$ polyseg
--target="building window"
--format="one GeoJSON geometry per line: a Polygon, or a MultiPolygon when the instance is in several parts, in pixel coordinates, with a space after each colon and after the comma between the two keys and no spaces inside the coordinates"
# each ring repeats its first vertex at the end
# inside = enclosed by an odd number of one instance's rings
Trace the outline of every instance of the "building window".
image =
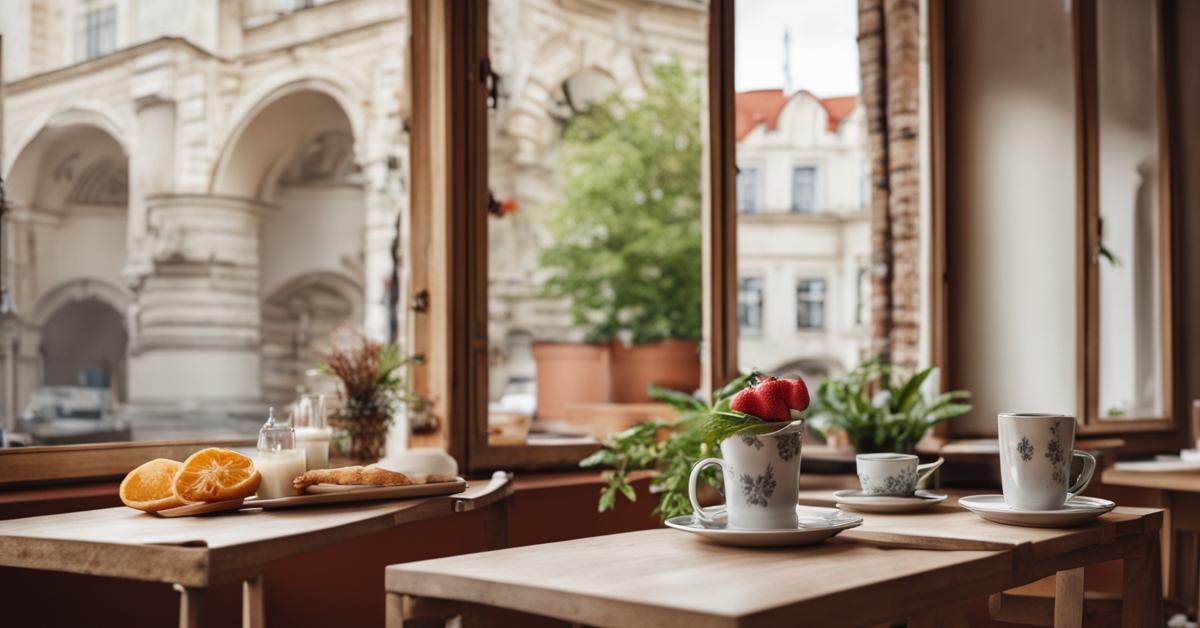
{"type": "Polygon", "coordinates": [[[800,280],[797,285],[797,328],[802,329],[819,329],[824,327],[826,282],[822,279],[800,280]]]}
{"type": "Polygon", "coordinates": [[[737,204],[739,212],[748,213],[761,213],[759,169],[755,167],[739,168],[737,176],[737,204]]]}
{"type": "Polygon", "coordinates": [[[793,168],[792,195],[792,211],[799,213],[816,213],[816,168],[812,166],[802,166],[793,168]]]}
{"type": "Polygon", "coordinates": [[[869,319],[869,299],[871,287],[867,268],[859,268],[857,273],[856,294],[855,325],[864,325],[869,319]]]}
{"type": "Polygon", "coordinates": [[[764,299],[763,280],[759,277],[744,277],[739,280],[738,301],[738,317],[740,330],[745,333],[756,334],[762,333],[763,327],[763,309],[764,299]]]}
{"type": "Polygon", "coordinates": [[[77,60],[83,61],[106,55],[114,51],[116,47],[117,10],[115,5],[99,6],[94,3],[83,4],[84,11],[76,20],[76,54],[77,60]]]}

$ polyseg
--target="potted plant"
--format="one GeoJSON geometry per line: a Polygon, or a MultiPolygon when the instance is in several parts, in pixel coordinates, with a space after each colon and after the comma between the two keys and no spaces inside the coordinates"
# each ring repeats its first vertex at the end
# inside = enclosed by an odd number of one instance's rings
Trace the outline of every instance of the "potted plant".
{"type": "MultiPolygon", "coordinates": [[[[809,403],[807,387],[802,380],[783,380],[752,373],[739,376],[713,393],[709,405],[689,394],[653,386],[647,392],[656,400],[671,405],[679,417],[672,424],[659,420],[646,422],[609,437],[601,449],[581,462],[581,467],[609,467],[601,474],[608,484],[600,491],[599,512],[615,508],[618,494],[636,502],[636,492],[628,480],[628,472],[650,468],[658,472],[649,489],[660,497],[654,513],[664,519],[693,512],[688,493],[689,477],[696,462],[704,458],[722,456],[721,442],[736,436],[749,438],[775,431],[790,422],[802,419],[809,403]],[[798,398],[775,397],[778,407],[770,407],[767,398],[779,393],[778,387],[770,393],[765,389],[778,386],[800,390],[798,398]]],[[[718,502],[717,496],[724,486],[717,469],[707,468],[700,471],[698,487],[708,491],[712,499],[700,498],[702,502],[718,502]]]]}
{"type": "MultiPolygon", "coordinates": [[[[654,399],[670,405],[676,410],[678,418],[670,423],[660,420],[641,423],[608,438],[601,449],[579,463],[583,468],[608,467],[602,474],[607,483],[601,491],[597,510],[604,512],[615,507],[618,495],[623,495],[631,501],[636,501],[635,490],[628,480],[628,472],[651,468],[658,472],[651,485],[651,492],[659,496],[659,502],[653,513],[664,520],[674,516],[691,513],[692,509],[688,495],[688,481],[693,465],[702,458],[720,455],[715,437],[709,433],[708,426],[715,410],[727,407],[731,398],[749,385],[750,375],[742,375],[712,394],[710,406],[689,394],[652,386],[648,392],[654,399]]],[[[717,470],[709,467],[700,473],[702,484],[717,492],[724,486],[717,470]]]]}
{"type": "Polygon", "coordinates": [[[385,454],[386,437],[395,413],[401,404],[414,402],[418,399],[406,388],[402,369],[409,361],[402,356],[398,347],[377,342],[359,334],[349,334],[335,339],[331,350],[322,368],[338,380],[340,406],[330,418],[330,425],[344,433],[346,444],[344,454],[359,462],[376,462],[385,454]]]}
{"type": "Polygon", "coordinates": [[[873,360],[858,367],[842,378],[827,380],[820,385],[808,413],[810,430],[821,436],[833,429],[843,430],[858,453],[891,452],[911,453],[917,443],[934,424],[965,414],[973,407],[961,401],[970,398],[970,393],[962,390],[949,391],[928,399],[920,389],[933,371],[933,366],[921,371],[906,379],[895,376],[893,367],[878,360],[873,360]]]}
{"type": "MultiPolygon", "coordinates": [[[[546,296],[568,299],[573,323],[585,330],[588,343],[611,343],[611,400],[618,402],[650,402],[647,390],[651,381],[664,388],[692,391],[700,384],[700,362],[697,348],[701,332],[701,181],[700,96],[689,74],[676,63],[656,66],[644,97],[634,100],[617,92],[571,119],[564,132],[559,161],[563,183],[563,202],[552,208],[548,226],[553,243],[541,252],[541,264],[547,273],[546,296]]],[[[544,372],[539,358],[539,378],[544,372]]]]}

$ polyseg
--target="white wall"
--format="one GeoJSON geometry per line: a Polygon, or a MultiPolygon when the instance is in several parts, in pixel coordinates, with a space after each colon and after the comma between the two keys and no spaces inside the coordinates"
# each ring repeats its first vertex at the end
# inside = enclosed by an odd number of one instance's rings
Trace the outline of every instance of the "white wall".
{"type": "Polygon", "coordinates": [[[1006,411],[1047,411],[1073,414],[1076,410],[1075,113],[1071,21],[1063,3],[1040,0],[961,0],[948,4],[947,220],[950,317],[948,383],[972,391],[974,412],[953,422],[954,432],[962,434],[995,434],[995,414],[1006,411]]]}
{"type": "Polygon", "coordinates": [[[267,298],[289,281],[313,272],[324,271],[356,276],[355,269],[360,267],[363,250],[366,208],[363,190],[359,187],[286,186],[279,188],[273,202],[279,208],[273,209],[261,227],[260,260],[260,293],[267,298]]]}

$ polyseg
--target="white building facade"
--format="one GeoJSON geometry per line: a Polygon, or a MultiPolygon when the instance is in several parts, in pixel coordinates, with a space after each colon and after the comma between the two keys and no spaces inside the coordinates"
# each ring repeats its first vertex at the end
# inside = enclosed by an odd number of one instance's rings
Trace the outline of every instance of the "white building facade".
{"type": "MultiPolygon", "coordinates": [[[[377,338],[404,337],[403,306],[392,308],[388,292],[403,293],[407,182],[407,2],[396,0],[7,0],[0,4],[0,31],[4,36],[3,173],[10,206],[3,267],[22,322],[16,345],[16,391],[4,391],[6,416],[21,407],[38,386],[75,384],[82,370],[102,370],[117,398],[147,409],[200,407],[253,408],[289,400],[321,355],[331,331],[347,324],[377,338]]],[[[702,1],[496,0],[490,10],[493,66],[502,76],[501,107],[492,121],[492,183],[498,194],[523,198],[522,219],[499,222],[492,231],[493,342],[500,352],[530,328],[549,336],[570,333],[564,307],[547,310],[532,297],[539,209],[555,191],[554,160],[571,89],[575,107],[616,89],[636,96],[657,62],[678,59],[699,70],[706,58],[706,11],[702,1]]]]}
{"type": "Polygon", "coordinates": [[[868,272],[871,252],[868,211],[869,199],[865,114],[854,96],[821,99],[804,90],[787,95],[781,90],[760,90],[737,95],[738,229],[739,318],[740,322],[739,361],[745,370],[758,369],[767,372],[797,372],[816,377],[838,374],[857,365],[869,341],[868,272]]]}
{"type": "Polygon", "coordinates": [[[14,0],[0,5],[4,39],[3,167],[11,210],[6,231],[6,277],[23,323],[16,363],[18,390],[5,400],[19,408],[38,385],[73,384],[80,367],[101,368],[118,398],[146,406],[204,404],[236,408],[290,399],[333,329],[348,322],[381,339],[390,334],[386,294],[393,271],[392,245],[406,201],[405,2],[364,0],[320,3],[211,0],[14,0]]]}

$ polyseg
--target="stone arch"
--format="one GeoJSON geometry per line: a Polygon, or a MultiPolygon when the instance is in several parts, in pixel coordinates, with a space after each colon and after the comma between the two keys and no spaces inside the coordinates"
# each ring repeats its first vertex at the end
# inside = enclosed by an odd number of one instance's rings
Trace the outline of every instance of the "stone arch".
{"type": "Polygon", "coordinates": [[[21,155],[45,132],[73,126],[93,127],[107,134],[115,141],[125,156],[129,154],[130,121],[103,103],[92,101],[81,101],[60,109],[44,112],[36,116],[32,120],[18,136],[17,140],[6,153],[8,162],[4,164],[5,180],[11,179],[13,169],[21,155]]]}
{"type": "Polygon", "coordinates": [[[53,313],[64,306],[74,302],[85,300],[96,300],[106,304],[124,315],[132,299],[131,294],[120,286],[101,279],[91,278],[80,278],[64,282],[47,291],[38,298],[34,307],[31,322],[39,326],[44,325],[53,313]]]}
{"type": "MultiPolygon", "coordinates": [[[[281,128],[302,129],[306,120],[318,119],[337,111],[345,121],[345,125],[357,148],[361,139],[366,136],[366,122],[361,105],[366,100],[358,95],[361,91],[352,83],[334,74],[308,72],[305,76],[286,74],[250,92],[234,107],[231,119],[237,120],[222,143],[219,156],[214,166],[209,188],[212,193],[249,197],[265,200],[272,191],[268,180],[276,178],[299,147],[292,136],[265,138],[269,145],[260,147],[257,152],[277,155],[268,165],[254,169],[256,180],[252,189],[245,179],[239,177],[239,159],[246,161],[247,144],[257,143],[247,139],[257,124],[262,124],[265,112],[287,109],[281,103],[295,102],[297,109],[304,109],[297,98],[307,95],[320,95],[330,102],[308,101],[321,106],[321,110],[298,116],[291,121],[280,123],[281,128]],[[281,153],[288,156],[278,157],[281,153]]],[[[251,156],[250,162],[258,161],[251,156]]]]}
{"type": "Polygon", "coordinates": [[[119,401],[126,397],[127,377],[127,360],[130,326],[126,318],[131,296],[118,286],[96,279],[77,279],[62,284],[51,290],[38,301],[33,311],[32,320],[36,327],[40,362],[39,380],[45,385],[78,385],[80,375],[86,373],[86,385],[107,387],[119,401]]]}
{"type": "Polygon", "coordinates": [[[262,376],[263,394],[267,402],[281,404],[291,401],[305,381],[305,371],[316,366],[329,344],[332,333],[347,325],[357,326],[363,318],[363,290],[360,283],[341,273],[318,271],[296,277],[272,292],[264,301],[262,307],[262,376]]]}
{"type": "Polygon", "coordinates": [[[766,372],[771,375],[792,377],[800,376],[814,389],[820,382],[830,378],[840,376],[846,372],[845,366],[835,357],[824,356],[804,358],[788,361],[766,372]]]}

